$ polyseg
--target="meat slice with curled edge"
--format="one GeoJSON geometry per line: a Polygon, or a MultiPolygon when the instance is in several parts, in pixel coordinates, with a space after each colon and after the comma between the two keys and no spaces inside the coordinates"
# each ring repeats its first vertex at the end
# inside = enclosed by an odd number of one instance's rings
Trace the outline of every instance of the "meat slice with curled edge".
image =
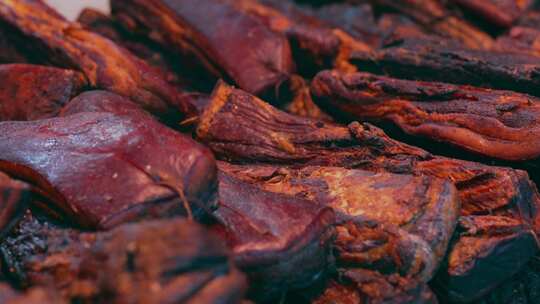
{"type": "Polygon", "coordinates": [[[46,195],[51,202],[45,207],[64,211],[69,219],[84,227],[106,229],[127,221],[181,214],[199,217],[214,209],[217,181],[215,160],[210,151],[187,136],[166,127],[129,100],[113,93],[101,91],[91,91],[78,96],[63,109],[60,117],[27,122],[0,122],[0,168],[14,176],[28,181],[46,195]]]}
{"type": "Polygon", "coordinates": [[[224,171],[219,171],[219,207],[213,214],[220,223],[212,228],[226,239],[233,252],[235,261],[239,268],[246,272],[251,282],[249,295],[255,300],[264,301],[278,298],[288,291],[307,287],[324,278],[328,268],[333,265],[330,249],[334,235],[335,216],[333,211],[329,208],[292,195],[270,192],[243,181],[224,171]]]}
{"type": "Polygon", "coordinates": [[[338,71],[321,71],[311,83],[311,90],[318,104],[333,110],[336,115],[344,115],[356,120],[389,121],[395,124],[407,133],[453,144],[459,147],[490,157],[508,160],[523,160],[534,159],[540,156],[540,98],[510,91],[494,90],[461,85],[454,85],[445,83],[404,80],[366,73],[345,74],[338,71]]]}

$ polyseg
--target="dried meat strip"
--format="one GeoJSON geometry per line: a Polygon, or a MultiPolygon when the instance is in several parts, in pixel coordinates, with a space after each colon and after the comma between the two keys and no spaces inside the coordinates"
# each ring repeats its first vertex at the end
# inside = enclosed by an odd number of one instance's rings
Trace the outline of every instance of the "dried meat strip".
{"type": "Polygon", "coordinates": [[[332,263],[330,247],[334,234],[334,213],[331,209],[291,195],[263,191],[259,188],[240,180],[222,171],[219,174],[219,207],[213,214],[220,224],[214,227],[227,241],[233,252],[235,262],[248,276],[251,282],[250,293],[251,297],[260,301],[278,298],[290,290],[308,287],[317,281],[325,278],[326,271],[332,263]]]}
{"type": "Polygon", "coordinates": [[[33,198],[33,194],[31,186],[24,182],[16,180],[1,172],[0,173],[0,238],[7,231],[17,222],[19,218],[30,204],[33,198]]]}
{"type": "Polygon", "coordinates": [[[540,72],[540,67],[537,56],[514,52],[502,52],[473,50],[465,48],[449,41],[435,40],[431,38],[409,38],[375,52],[354,52],[350,58],[351,62],[363,71],[387,75],[399,78],[429,81],[438,81],[450,83],[471,85],[496,89],[510,90],[540,96],[538,72],[540,72]]]}
{"type": "Polygon", "coordinates": [[[0,24],[7,24],[12,34],[10,40],[34,63],[46,63],[57,66],[77,70],[85,75],[91,87],[109,90],[128,97],[153,113],[168,118],[192,117],[196,112],[194,106],[182,99],[179,91],[166,81],[166,77],[126,50],[108,39],[84,29],[80,24],[67,21],[40,0],[29,0],[13,1],[0,2],[0,24]]]}
{"type": "Polygon", "coordinates": [[[240,164],[255,163],[270,163],[301,167],[312,165],[335,166],[362,169],[372,171],[431,176],[451,180],[456,186],[462,204],[461,216],[495,216],[501,227],[513,226],[516,221],[520,225],[518,230],[501,229],[508,238],[504,241],[496,231],[484,230],[478,234],[471,234],[474,246],[484,246],[482,250],[468,251],[472,246],[460,242],[469,242],[467,238],[458,238],[452,242],[452,255],[458,257],[442,275],[456,280],[444,279],[449,284],[444,287],[452,292],[454,298],[473,299],[482,295],[519,271],[536,252],[536,233],[540,224],[539,208],[540,197],[535,186],[524,171],[488,166],[477,163],[435,156],[423,150],[401,143],[390,138],[381,130],[369,124],[352,123],[347,127],[319,120],[300,117],[284,113],[251,95],[221,83],[215,90],[210,103],[203,115],[197,131],[198,138],[213,150],[218,158],[240,164]],[[474,288],[462,289],[462,282],[473,283],[461,278],[481,276],[491,272],[493,262],[506,271],[494,272],[488,279],[475,281],[474,288]],[[520,259],[506,260],[508,252],[524,252],[520,259]],[[487,244],[480,242],[485,239],[491,240],[487,244]],[[488,263],[474,263],[485,259],[488,263]]]}
{"type": "Polygon", "coordinates": [[[36,217],[30,212],[0,244],[0,253],[12,279],[22,287],[35,286],[54,286],[66,300],[93,303],[240,303],[246,288],[246,282],[243,275],[234,267],[229,259],[230,254],[222,241],[195,222],[183,219],[152,221],[122,225],[110,231],[94,233],[59,227],[36,217]]]}
{"type": "Polygon", "coordinates": [[[57,115],[62,107],[66,105],[70,100],[81,92],[86,87],[87,83],[86,79],[83,74],[76,71],[36,65],[20,64],[6,64],[0,66],[0,115],[0,121],[13,120],[33,120],[53,117],[57,115]]]}
{"type": "Polygon", "coordinates": [[[43,192],[52,202],[46,207],[59,209],[67,214],[69,218],[81,226],[106,229],[124,222],[143,218],[179,214],[189,214],[190,210],[197,217],[211,210],[214,202],[212,198],[216,193],[217,184],[215,162],[211,152],[188,137],[164,126],[135,104],[112,92],[92,91],[83,94],[71,101],[62,113],[63,117],[27,122],[0,122],[0,168],[17,177],[29,181],[43,192]]]}
{"type": "Polygon", "coordinates": [[[503,91],[433,82],[409,81],[363,73],[345,74],[338,71],[322,71],[312,82],[312,90],[315,100],[338,113],[356,120],[389,121],[397,125],[407,133],[453,144],[461,148],[487,156],[507,160],[524,160],[535,159],[540,156],[540,127],[540,100],[534,96],[507,91],[503,91]]]}
{"type": "Polygon", "coordinates": [[[254,94],[262,94],[274,91],[293,72],[294,66],[292,61],[290,45],[284,36],[274,32],[254,17],[242,11],[232,2],[213,0],[163,0],[159,1],[141,0],[134,1],[116,0],[111,2],[113,16],[135,32],[146,33],[148,37],[181,56],[192,56],[201,63],[209,73],[217,77],[227,76],[240,87],[254,94]]]}

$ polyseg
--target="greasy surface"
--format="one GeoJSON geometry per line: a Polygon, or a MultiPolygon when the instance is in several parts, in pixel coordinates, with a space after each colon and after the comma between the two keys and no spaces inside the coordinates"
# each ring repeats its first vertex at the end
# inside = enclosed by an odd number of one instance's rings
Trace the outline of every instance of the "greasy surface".
{"type": "Polygon", "coordinates": [[[148,217],[184,213],[188,203],[195,216],[212,209],[212,197],[215,193],[216,181],[215,161],[208,150],[191,139],[162,125],[134,104],[116,94],[98,91],[83,94],[71,101],[61,117],[30,122],[0,122],[0,167],[14,175],[30,181],[44,192],[54,203],[50,208],[59,208],[81,226],[96,228],[108,228],[123,222],[148,217]]]}
{"type": "Polygon", "coordinates": [[[443,82],[473,85],[498,89],[512,90],[539,96],[540,92],[539,85],[540,81],[538,75],[540,68],[538,57],[522,53],[518,53],[472,50],[464,48],[452,42],[424,38],[420,39],[410,38],[401,41],[379,51],[366,53],[358,52],[352,53],[351,62],[360,67],[364,71],[388,75],[400,78],[443,82]]]}
{"type": "Polygon", "coordinates": [[[425,30],[458,41],[469,48],[478,49],[488,49],[492,46],[493,42],[491,37],[474,26],[463,20],[456,17],[443,6],[442,1],[434,0],[405,0],[401,1],[387,0],[369,0],[373,5],[387,9],[392,9],[411,18],[423,26],[425,30]]]}
{"type": "Polygon", "coordinates": [[[221,162],[219,169],[268,191],[281,194],[291,195],[330,207],[335,211],[341,224],[337,228],[337,238],[334,244],[337,263],[352,269],[360,268],[358,272],[371,277],[378,277],[378,283],[372,283],[380,288],[393,281],[392,277],[400,277],[399,282],[392,287],[392,291],[387,290],[387,295],[379,295],[368,288],[362,288],[364,294],[374,300],[381,297],[386,298],[412,290],[428,282],[433,276],[444,256],[458,216],[460,206],[456,191],[450,182],[425,176],[397,175],[332,167],[307,167],[300,169],[271,166],[238,166],[221,162]]]}
{"type": "Polygon", "coordinates": [[[31,187],[26,183],[11,178],[0,171],[0,237],[17,221],[19,217],[27,207],[32,198],[31,187]]]}
{"type": "Polygon", "coordinates": [[[123,225],[108,232],[84,233],[65,228],[60,228],[36,218],[30,212],[25,217],[0,245],[1,256],[11,276],[21,287],[52,285],[68,300],[74,301],[79,300],[85,303],[239,303],[245,289],[245,279],[229,262],[227,250],[221,241],[195,222],[178,219],[174,220],[148,221],[143,223],[123,225]]]}
{"type": "Polygon", "coordinates": [[[500,27],[510,27],[533,2],[533,0],[453,0],[453,1],[466,9],[482,17],[489,22],[500,27]]]}
{"type": "Polygon", "coordinates": [[[218,77],[223,75],[229,77],[240,87],[254,94],[260,94],[266,91],[273,91],[282,82],[287,79],[293,68],[290,46],[285,37],[272,31],[254,17],[242,11],[231,2],[216,0],[162,0],[158,1],[142,0],[131,1],[123,0],[115,0],[111,2],[113,13],[119,21],[124,23],[129,20],[136,24],[139,32],[146,32],[150,38],[166,47],[174,50],[179,55],[192,55],[205,66],[206,70],[218,77]]]}
{"type": "Polygon", "coordinates": [[[47,63],[58,66],[77,70],[83,73],[92,87],[106,89],[128,97],[150,111],[168,117],[189,117],[194,114],[195,108],[183,99],[179,98],[177,90],[168,84],[164,76],[125,49],[120,47],[113,42],[101,36],[84,29],[77,23],[69,22],[60,16],[40,0],[7,0],[0,3],[0,25],[4,23],[10,34],[10,42],[13,43],[29,57],[31,62],[40,63],[47,63]]]}
{"type": "Polygon", "coordinates": [[[408,81],[365,73],[346,74],[335,71],[323,71],[318,74],[312,82],[312,91],[316,101],[337,112],[360,121],[368,120],[391,121],[408,133],[450,143],[465,149],[484,155],[501,159],[512,160],[536,159],[540,154],[540,100],[533,96],[507,91],[503,91],[433,82],[408,81]]]}
{"type": "Polygon", "coordinates": [[[219,207],[213,214],[221,224],[216,229],[224,235],[232,249],[236,264],[249,275],[251,283],[251,296],[258,299],[279,297],[289,290],[307,287],[323,277],[330,260],[330,246],[333,235],[334,214],[331,209],[294,196],[268,192],[233,177],[225,173],[219,172],[219,207]]]}
{"type": "MultiPolygon", "coordinates": [[[[202,117],[197,132],[198,137],[213,150],[218,158],[240,163],[278,163],[302,167],[308,165],[321,165],[363,169],[376,172],[406,173],[416,175],[427,175],[451,180],[456,185],[462,205],[461,216],[497,215],[502,222],[515,220],[520,223],[520,232],[529,235],[517,243],[529,257],[533,255],[527,248],[536,245],[532,231],[539,226],[538,206],[540,201],[537,190],[528,177],[526,172],[499,167],[492,167],[476,163],[435,156],[423,150],[401,143],[390,138],[381,130],[369,124],[352,123],[348,126],[342,126],[318,120],[299,117],[284,113],[246,93],[223,84],[219,84],[214,92],[211,102],[202,117]]],[[[481,275],[484,279],[473,282],[464,280],[472,289],[486,291],[509,277],[528,261],[525,256],[519,259],[509,260],[504,257],[516,248],[496,241],[491,243],[491,250],[469,251],[470,246],[454,246],[458,250],[471,253],[468,259],[473,261],[477,258],[490,259],[488,264],[461,261],[465,266],[460,269],[459,277],[481,275]],[[491,275],[492,260],[507,271],[491,275]]],[[[490,238],[497,231],[483,230],[478,238],[490,238]]],[[[444,287],[459,292],[462,286],[449,284],[444,287]]],[[[463,297],[474,297],[478,294],[468,294],[463,297]]],[[[452,275],[454,271],[450,269],[448,274],[452,275]]]]}
{"type": "Polygon", "coordinates": [[[82,89],[86,86],[86,79],[81,73],[74,71],[42,66],[21,64],[8,64],[0,66],[0,121],[13,120],[33,120],[52,117],[56,116],[62,107],[68,103],[70,99],[79,94],[82,89]]]}

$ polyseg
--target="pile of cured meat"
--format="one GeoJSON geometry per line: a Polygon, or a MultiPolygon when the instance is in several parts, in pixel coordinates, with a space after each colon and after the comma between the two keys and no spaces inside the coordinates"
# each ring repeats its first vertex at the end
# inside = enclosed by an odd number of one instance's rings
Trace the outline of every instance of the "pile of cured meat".
{"type": "Polygon", "coordinates": [[[0,0],[0,303],[151,303],[335,303],[346,304],[389,303],[540,303],[540,198],[535,182],[540,182],[540,7],[532,0],[361,0],[339,1],[245,0],[111,0],[111,15],[88,9],[73,23],[39,0],[0,0]]]}

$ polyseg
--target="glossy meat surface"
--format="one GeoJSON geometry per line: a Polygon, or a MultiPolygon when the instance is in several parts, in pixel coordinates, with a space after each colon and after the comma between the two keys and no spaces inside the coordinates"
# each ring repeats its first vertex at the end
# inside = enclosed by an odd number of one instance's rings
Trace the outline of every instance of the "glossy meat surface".
{"type": "Polygon", "coordinates": [[[81,92],[87,84],[86,80],[83,74],[75,71],[35,65],[17,64],[0,65],[0,113],[0,121],[15,120],[20,120],[25,121],[53,117],[57,115],[62,107],[66,105],[70,100],[81,92]]]}
{"type": "Polygon", "coordinates": [[[91,87],[108,90],[128,97],[150,111],[158,115],[166,117],[191,117],[195,112],[194,106],[179,97],[179,92],[167,82],[164,75],[113,42],[101,36],[82,28],[80,24],[67,21],[46,5],[40,0],[28,0],[14,1],[10,0],[0,2],[0,22],[8,24],[12,29],[13,34],[10,40],[34,63],[47,63],[56,66],[78,70],[85,75],[91,87]]]}
{"type": "Polygon", "coordinates": [[[335,71],[324,71],[319,73],[312,83],[312,91],[319,103],[357,120],[391,121],[407,133],[453,144],[457,146],[486,156],[509,160],[521,160],[534,159],[540,156],[540,112],[540,100],[532,96],[513,92],[454,85],[444,83],[403,80],[365,73],[346,74],[335,71]]]}
{"type": "Polygon", "coordinates": [[[158,1],[140,0],[134,1],[116,0],[111,2],[113,13],[121,22],[126,18],[134,19],[139,26],[138,30],[142,32],[149,32],[150,38],[170,49],[180,56],[192,56],[202,64],[208,72],[216,77],[226,76],[233,80],[238,86],[254,94],[261,94],[269,90],[273,90],[290,75],[294,68],[289,44],[285,37],[272,31],[258,20],[241,10],[232,2],[220,0],[166,0],[158,1]]]}
{"type": "Polygon", "coordinates": [[[316,203],[289,195],[264,191],[229,174],[222,170],[219,175],[219,207],[213,214],[221,225],[214,228],[223,235],[232,249],[236,264],[248,275],[252,282],[250,294],[255,299],[271,299],[281,296],[285,291],[308,287],[316,281],[324,278],[326,270],[331,263],[330,245],[334,235],[333,225],[335,221],[332,210],[316,203]]]}
{"type": "Polygon", "coordinates": [[[85,303],[239,303],[247,286],[242,274],[231,265],[228,251],[222,242],[197,223],[183,219],[154,221],[123,225],[107,232],[90,233],[81,232],[67,228],[61,228],[28,214],[0,245],[0,251],[10,270],[11,277],[23,286],[52,286],[58,289],[64,299],[75,301],[79,300],[85,303]]]}
{"type": "Polygon", "coordinates": [[[27,122],[0,122],[0,167],[10,173],[30,181],[48,196],[53,202],[48,208],[58,208],[67,214],[68,218],[85,227],[98,228],[109,228],[123,222],[149,217],[191,213],[198,216],[211,210],[217,185],[215,163],[210,151],[186,136],[164,126],[134,104],[120,96],[109,92],[92,91],[81,95],[72,101],[63,111],[63,117],[27,122]]]}
{"type": "MultiPolygon", "coordinates": [[[[472,236],[480,239],[496,237],[489,244],[489,250],[471,250],[481,242],[461,245],[455,245],[467,239],[459,238],[451,245],[457,257],[468,256],[462,259],[458,258],[454,265],[462,265],[459,271],[448,270],[450,277],[455,273],[460,277],[491,273],[489,264],[465,262],[477,259],[495,260],[504,271],[499,272],[485,280],[476,281],[473,290],[486,292],[517,272],[535,253],[529,249],[536,247],[535,235],[540,223],[538,211],[540,201],[537,189],[525,172],[501,167],[491,167],[477,163],[435,156],[423,150],[401,143],[390,138],[381,130],[369,124],[351,123],[348,127],[322,121],[290,115],[276,109],[253,96],[219,83],[197,129],[197,136],[212,149],[218,158],[241,164],[252,163],[270,163],[301,167],[316,165],[363,169],[370,171],[431,176],[450,180],[455,184],[462,204],[460,216],[473,216],[494,215],[502,222],[519,222],[519,233],[510,233],[511,243],[518,247],[506,246],[507,242],[497,242],[497,231],[485,230],[472,236]],[[504,257],[512,251],[524,253],[520,259],[508,260],[504,257]]],[[[445,280],[456,285],[448,284],[444,288],[456,291],[458,297],[474,298],[482,293],[459,295],[461,288],[457,281],[445,280]]]]}

